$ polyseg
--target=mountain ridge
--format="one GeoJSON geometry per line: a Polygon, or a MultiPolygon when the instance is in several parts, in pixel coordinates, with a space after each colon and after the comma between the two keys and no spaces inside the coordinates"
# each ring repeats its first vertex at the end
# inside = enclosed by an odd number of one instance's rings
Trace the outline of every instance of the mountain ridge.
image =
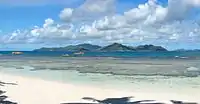
{"type": "Polygon", "coordinates": [[[134,47],[125,45],[118,43],[114,43],[103,47],[98,45],[89,44],[87,43],[82,43],[84,44],[72,45],[71,45],[63,47],[56,47],[48,48],[44,47],[39,49],[32,50],[35,51],[73,51],[71,52],[80,51],[97,51],[104,52],[119,51],[168,51],[168,50],[161,46],[149,45],[141,45],[134,47]]]}

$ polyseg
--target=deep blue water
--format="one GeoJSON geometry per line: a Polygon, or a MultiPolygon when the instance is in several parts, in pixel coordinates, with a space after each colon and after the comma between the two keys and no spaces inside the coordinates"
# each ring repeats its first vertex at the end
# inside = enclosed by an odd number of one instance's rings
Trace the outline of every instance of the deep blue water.
{"type": "MultiPolygon", "coordinates": [[[[85,52],[85,54],[84,55],[76,56],[77,57],[112,57],[129,58],[179,58],[183,59],[194,58],[200,58],[200,52],[196,51],[190,52],[182,52],[171,51],[167,52],[85,52]]],[[[19,56],[36,56],[34,57],[40,56],[38,57],[44,56],[53,57],[57,57],[61,56],[65,54],[73,55],[73,52],[42,52],[25,51],[24,50],[22,55],[19,56]]],[[[2,51],[0,52],[1,56],[12,56],[12,52],[10,51],[2,51]]]]}

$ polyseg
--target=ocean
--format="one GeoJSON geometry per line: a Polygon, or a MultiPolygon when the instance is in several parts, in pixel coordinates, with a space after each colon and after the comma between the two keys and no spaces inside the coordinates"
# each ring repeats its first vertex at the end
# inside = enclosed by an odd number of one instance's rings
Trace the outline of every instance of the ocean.
{"type": "MultiPolygon", "coordinates": [[[[164,59],[171,58],[200,58],[200,51],[185,51],[181,52],[177,51],[168,51],[166,52],[84,52],[86,53],[82,56],[85,57],[107,57],[130,58],[166,58],[164,59]]],[[[44,56],[53,57],[58,57],[64,54],[68,54],[70,55],[74,53],[72,52],[56,52],[52,51],[44,52],[28,51],[22,51],[23,53],[24,54],[20,56],[24,56],[29,57],[27,56],[33,57],[37,56],[38,57],[44,56]]],[[[2,51],[1,50],[0,55],[5,56],[10,56],[12,55],[11,53],[13,52],[9,51],[2,51]]]]}
{"type": "Polygon", "coordinates": [[[127,90],[129,91],[132,90],[136,92],[159,92],[166,93],[170,92],[189,93],[196,92],[200,91],[200,52],[107,52],[109,53],[101,52],[86,52],[83,56],[75,57],[62,57],[63,54],[72,54],[69,52],[25,52],[21,55],[12,55],[11,52],[0,52],[0,72],[18,75],[25,76],[40,78],[46,80],[58,81],[64,83],[71,83],[79,85],[80,84],[96,86],[104,88],[113,88],[127,90]]]}

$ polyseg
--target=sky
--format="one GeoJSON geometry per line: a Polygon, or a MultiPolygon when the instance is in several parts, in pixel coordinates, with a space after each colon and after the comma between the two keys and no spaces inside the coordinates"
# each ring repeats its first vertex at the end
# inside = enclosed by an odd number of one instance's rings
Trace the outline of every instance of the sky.
{"type": "Polygon", "coordinates": [[[73,44],[86,43],[101,45],[107,45],[116,42],[124,44],[134,46],[146,44],[151,44],[163,46],[171,50],[176,49],[200,49],[200,0],[0,0],[0,50],[32,50],[37,48],[46,47],[64,46],[73,44]]]}

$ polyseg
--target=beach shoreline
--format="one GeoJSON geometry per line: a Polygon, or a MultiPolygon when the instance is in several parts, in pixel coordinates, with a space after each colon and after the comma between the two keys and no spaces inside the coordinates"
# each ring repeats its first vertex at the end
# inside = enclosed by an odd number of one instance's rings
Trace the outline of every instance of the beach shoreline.
{"type": "MultiPolygon", "coordinates": [[[[80,86],[58,82],[55,81],[43,80],[40,78],[27,77],[15,75],[11,75],[6,73],[0,73],[0,80],[6,82],[12,83],[16,83],[18,85],[10,85],[2,86],[1,89],[6,91],[6,94],[9,98],[9,100],[16,102],[20,104],[57,104],[67,102],[88,102],[86,101],[82,101],[81,98],[86,97],[92,97],[96,98],[101,99],[108,97],[110,97],[109,94],[116,95],[112,97],[118,97],[123,96],[122,92],[115,92],[115,90],[110,90],[98,88],[87,86],[80,86]]],[[[128,94],[123,95],[125,96],[128,94]]]]}
{"type": "Polygon", "coordinates": [[[2,73],[0,73],[0,80],[6,82],[12,83],[16,83],[18,85],[7,85],[0,88],[6,91],[7,91],[6,94],[9,98],[11,100],[19,103],[20,104],[56,104],[74,102],[89,102],[87,101],[81,100],[81,98],[86,97],[93,97],[97,99],[114,98],[133,96],[134,96],[134,100],[156,100],[160,102],[165,102],[166,104],[170,100],[178,100],[185,101],[200,102],[198,98],[199,98],[198,95],[192,94],[195,96],[186,96],[180,95],[180,96],[176,93],[148,93],[140,92],[142,93],[135,92],[137,93],[125,91],[120,91],[113,88],[114,89],[102,89],[100,86],[99,88],[91,86],[87,86],[83,85],[84,86],[79,86],[68,83],[64,83],[53,81],[41,80],[43,79],[36,78],[13,75],[2,73]]]}

